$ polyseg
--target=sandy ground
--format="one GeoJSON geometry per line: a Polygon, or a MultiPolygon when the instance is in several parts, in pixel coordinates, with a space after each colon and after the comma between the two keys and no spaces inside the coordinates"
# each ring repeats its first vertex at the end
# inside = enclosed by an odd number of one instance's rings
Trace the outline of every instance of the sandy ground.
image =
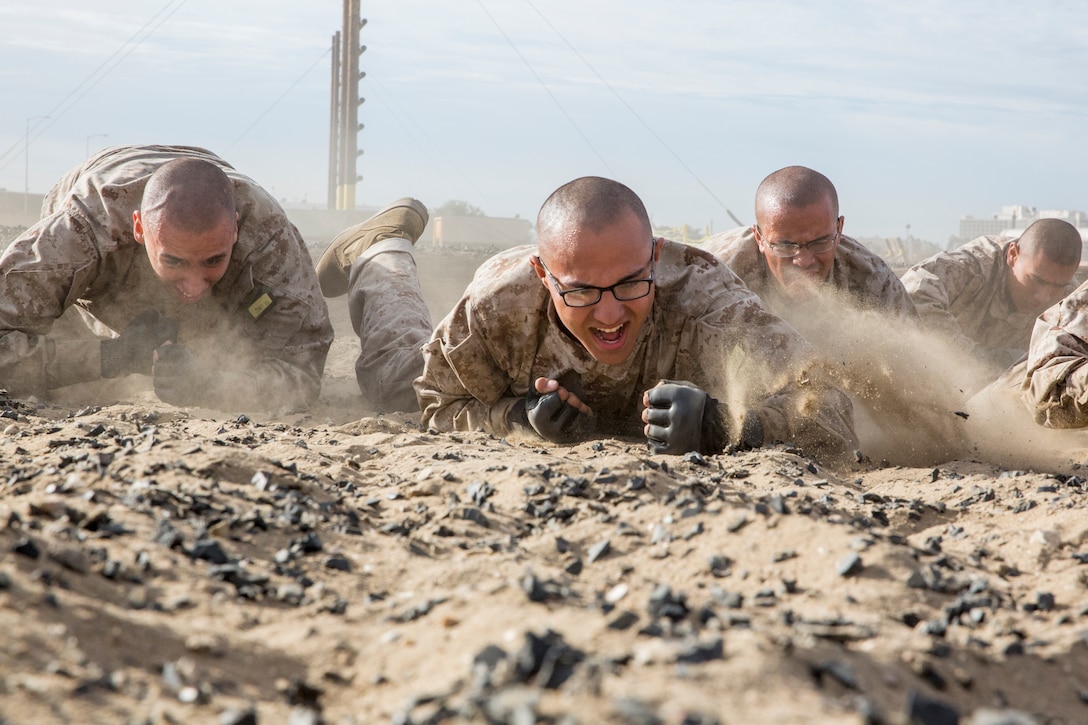
{"type": "MultiPolygon", "coordinates": [[[[1050,438],[1044,455],[1019,455],[1025,446],[977,447],[972,455],[897,465],[872,459],[834,470],[788,446],[707,458],[650,456],[640,441],[604,439],[567,447],[479,434],[440,434],[420,430],[413,415],[370,416],[353,379],[355,347],[344,309],[331,301],[337,332],[321,401],[306,415],[229,415],[162,405],[145,389],[109,406],[87,391],[65,391],[51,402],[0,400],[0,720],[4,723],[890,723],[1088,723],[1088,437],[1050,438]]],[[[478,259],[421,254],[421,276],[436,315],[451,305],[478,259]]],[[[1009,440],[1034,436],[1014,427],[1009,440]]]]}

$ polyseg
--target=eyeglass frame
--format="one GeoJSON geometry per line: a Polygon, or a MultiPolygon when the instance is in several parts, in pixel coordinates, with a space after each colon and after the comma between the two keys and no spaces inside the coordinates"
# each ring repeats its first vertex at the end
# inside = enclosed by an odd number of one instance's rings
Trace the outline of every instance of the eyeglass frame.
{"type": "Polygon", "coordinates": [[[564,290],[560,288],[560,282],[547,266],[539,255],[536,256],[537,261],[548,275],[555,290],[567,307],[576,309],[590,307],[599,303],[605,292],[610,292],[617,301],[626,302],[644,298],[649,295],[653,288],[655,280],[656,262],[655,255],[657,239],[651,237],[651,252],[649,277],[644,278],[623,280],[607,287],[599,287],[588,285],[564,290]],[[646,292],[633,297],[621,297],[616,294],[616,288],[625,285],[636,283],[647,283],[646,292]],[[568,294],[591,291],[597,291],[597,298],[592,302],[584,304],[572,304],[567,298],[568,294]]]}
{"type": "Polygon", "coordinates": [[[767,246],[776,257],[784,259],[791,259],[796,257],[805,249],[812,255],[825,254],[833,250],[842,237],[842,230],[841,226],[843,218],[839,217],[837,221],[837,231],[833,235],[801,244],[794,242],[767,242],[758,226],[753,227],[761,242],[767,246]],[[827,249],[820,251],[809,249],[811,245],[824,243],[830,241],[830,244],[827,249]],[[780,253],[780,247],[787,245],[794,248],[793,253],[788,255],[780,253]]]}

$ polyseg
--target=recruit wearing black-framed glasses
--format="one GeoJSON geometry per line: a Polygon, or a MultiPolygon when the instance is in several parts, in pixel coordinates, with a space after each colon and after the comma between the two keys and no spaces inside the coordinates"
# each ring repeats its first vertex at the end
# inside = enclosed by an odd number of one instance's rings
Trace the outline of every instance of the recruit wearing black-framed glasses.
{"type": "Polygon", "coordinates": [[[789,241],[772,243],[767,242],[768,247],[775,256],[783,258],[790,258],[798,256],[803,249],[814,255],[826,253],[832,249],[839,240],[842,232],[837,232],[833,235],[801,244],[789,241]]]}
{"type": "Polygon", "coordinates": [[[543,268],[548,275],[556,291],[568,307],[578,308],[591,306],[598,303],[605,292],[611,292],[617,301],[632,301],[645,297],[650,293],[655,277],[655,265],[654,252],[656,245],[655,240],[651,238],[650,272],[648,277],[634,280],[624,280],[608,287],[585,286],[567,289],[561,288],[559,281],[539,256],[537,258],[543,268]]]}

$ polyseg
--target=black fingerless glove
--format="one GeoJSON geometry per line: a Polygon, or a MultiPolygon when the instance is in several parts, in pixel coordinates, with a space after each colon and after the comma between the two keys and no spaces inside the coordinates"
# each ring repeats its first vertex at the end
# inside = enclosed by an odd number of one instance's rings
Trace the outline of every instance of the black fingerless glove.
{"type": "Polygon", "coordinates": [[[161,317],[157,310],[146,310],[135,317],[116,338],[102,340],[100,345],[101,363],[101,374],[103,378],[114,378],[135,373],[148,375],[152,372],[153,359],[155,350],[166,343],[176,341],[178,330],[178,321],[161,317]]]}
{"type": "Polygon", "coordinates": [[[547,440],[558,443],[571,443],[585,438],[593,429],[592,417],[562,400],[557,392],[551,392],[542,395],[530,389],[525,401],[525,410],[528,422],[539,435],[547,440]]]}
{"type": "Polygon", "coordinates": [[[707,455],[717,454],[723,451],[728,440],[728,429],[718,401],[699,388],[687,383],[666,382],[648,390],[647,427],[647,442],[652,453],[681,454],[694,450],[707,455]]]}

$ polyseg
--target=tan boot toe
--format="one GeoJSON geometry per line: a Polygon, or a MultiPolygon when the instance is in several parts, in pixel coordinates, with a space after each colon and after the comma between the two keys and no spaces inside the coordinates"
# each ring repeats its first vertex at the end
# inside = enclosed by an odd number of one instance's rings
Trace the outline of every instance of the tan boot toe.
{"type": "Polygon", "coordinates": [[[407,239],[414,244],[422,234],[429,218],[426,207],[415,198],[405,197],[392,202],[364,222],[348,228],[336,236],[323,253],[316,266],[319,283],[324,297],[338,297],[348,292],[349,272],[353,262],[375,242],[390,238],[407,239]]]}

